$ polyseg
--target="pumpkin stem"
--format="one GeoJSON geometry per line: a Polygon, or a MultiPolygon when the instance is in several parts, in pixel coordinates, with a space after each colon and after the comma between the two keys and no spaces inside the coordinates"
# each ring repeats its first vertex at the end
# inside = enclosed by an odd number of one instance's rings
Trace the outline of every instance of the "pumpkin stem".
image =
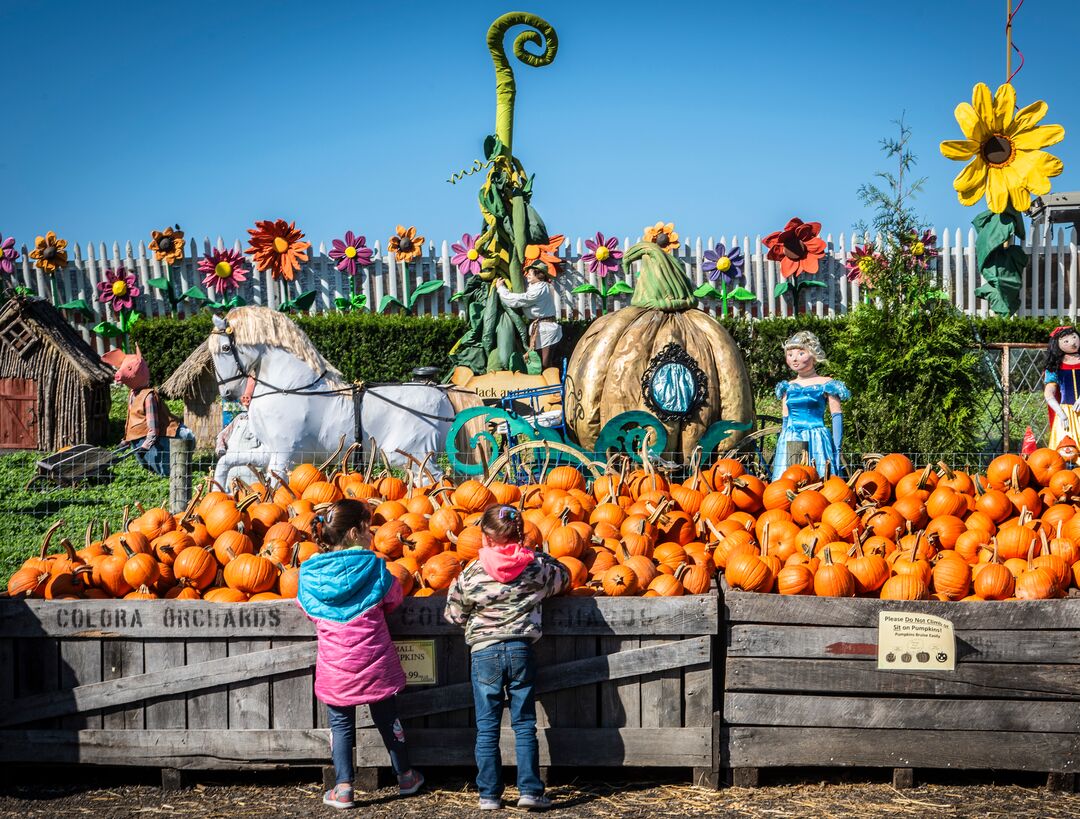
{"type": "Polygon", "coordinates": [[[44,536],[40,550],[40,559],[44,560],[46,556],[52,536],[65,522],[61,519],[51,525],[44,536]]]}
{"type": "Polygon", "coordinates": [[[72,563],[81,562],[71,541],[64,537],[60,541],[62,547],[65,551],[67,559],[72,563]]]}
{"type": "Polygon", "coordinates": [[[956,477],[954,471],[942,460],[937,464],[942,475],[944,477],[948,480],[952,480],[956,477]]]}
{"type": "Polygon", "coordinates": [[[92,530],[94,526],[95,521],[91,519],[87,526],[85,534],[84,545],[84,549],[89,550],[92,544],[92,530]]]}
{"type": "Polygon", "coordinates": [[[122,536],[118,538],[122,549],[128,558],[133,557],[135,553],[128,544],[126,539],[122,536]]]}
{"type": "Polygon", "coordinates": [[[672,312],[678,312],[694,307],[697,301],[693,293],[693,288],[685,273],[682,263],[671,254],[667,253],[654,242],[643,241],[635,244],[625,252],[622,261],[623,270],[628,270],[635,261],[641,260],[640,270],[637,277],[631,301],[631,306],[672,312]]]}
{"type": "Polygon", "coordinates": [[[138,511],[140,515],[145,514],[145,509],[139,500],[134,503],[135,507],[138,511]]]}
{"type": "Polygon", "coordinates": [[[318,472],[324,472],[333,463],[338,459],[345,447],[346,436],[344,434],[340,436],[338,446],[332,455],[318,467],[318,472]]]}
{"type": "Polygon", "coordinates": [[[340,476],[346,476],[350,474],[349,465],[350,460],[354,453],[362,448],[360,442],[353,442],[345,451],[340,463],[339,472],[340,476]]]}

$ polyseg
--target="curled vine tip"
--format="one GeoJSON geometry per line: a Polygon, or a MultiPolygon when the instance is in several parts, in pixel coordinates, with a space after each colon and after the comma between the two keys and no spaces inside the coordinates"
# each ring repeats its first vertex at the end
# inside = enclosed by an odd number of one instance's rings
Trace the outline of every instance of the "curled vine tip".
{"type": "Polygon", "coordinates": [[[503,43],[503,39],[510,28],[519,25],[530,26],[531,30],[523,32],[515,38],[513,51],[515,56],[524,63],[533,67],[540,67],[550,64],[555,58],[558,47],[557,35],[553,27],[545,20],[537,15],[524,12],[511,12],[501,16],[494,21],[488,30],[487,42],[498,70],[502,66],[508,66],[503,43]],[[526,44],[542,46],[543,50],[541,54],[534,54],[525,49],[526,44]]]}

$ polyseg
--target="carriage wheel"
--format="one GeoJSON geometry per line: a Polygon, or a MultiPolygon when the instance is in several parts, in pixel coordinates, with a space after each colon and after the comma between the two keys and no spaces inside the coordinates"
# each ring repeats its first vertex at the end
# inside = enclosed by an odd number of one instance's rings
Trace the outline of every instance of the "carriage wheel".
{"type": "Polygon", "coordinates": [[[781,431],[781,426],[772,424],[746,436],[738,442],[736,446],[723,453],[722,457],[741,461],[748,471],[767,480],[771,474],[771,469],[775,452],[776,438],[781,431]]]}
{"type": "Polygon", "coordinates": [[[489,481],[494,480],[505,470],[510,469],[510,479],[515,482],[521,471],[528,472],[531,479],[537,479],[545,462],[550,462],[548,456],[552,453],[560,453],[569,457],[588,469],[594,480],[602,476],[602,472],[589,457],[572,446],[548,440],[532,440],[523,442],[509,449],[497,458],[490,468],[489,481]],[[535,469],[528,469],[522,462],[520,455],[531,450],[539,450],[533,465],[535,469]]]}

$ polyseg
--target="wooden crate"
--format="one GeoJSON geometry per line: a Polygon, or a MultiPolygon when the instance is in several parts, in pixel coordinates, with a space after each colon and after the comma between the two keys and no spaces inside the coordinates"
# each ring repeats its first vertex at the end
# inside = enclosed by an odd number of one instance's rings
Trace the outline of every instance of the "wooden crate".
{"type": "Polygon", "coordinates": [[[912,602],[763,595],[723,589],[726,643],[721,739],[723,764],[733,769],[735,784],[755,784],[759,768],[787,766],[859,766],[895,768],[898,785],[910,780],[914,767],[1052,772],[1051,781],[1069,788],[1080,765],[1080,599],[999,603],[912,602]],[[957,647],[956,671],[896,672],[877,669],[877,617],[881,610],[918,612],[945,618],[954,624],[957,647]]]}
{"type": "MultiPolygon", "coordinates": [[[[168,769],[246,769],[296,765],[324,765],[330,760],[326,711],[313,696],[313,627],[292,601],[222,605],[195,601],[0,601],[0,762],[74,763],[153,766],[168,769]]],[[[718,722],[714,719],[713,654],[718,622],[717,596],[648,599],[560,598],[545,603],[543,640],[538,644],[539,738],[542,765],[657,766],[692,767],[701,783],[716,783],[718,722]]],[[[442,621],[442,599],[410,597],[389,619],[394,638],[434,640],[437,684],[409,687],[399,698],[413,757],[421,767],[473,765],[473,722],[467,653],[461,631],[442,621]]],[[[388,757],[363,708],[357,738],[357,765],[362,769],[388,766],[388,757]]],[[[513,764],[513,741],[507,729],[502,744],[504,759],[513,764]]]]}

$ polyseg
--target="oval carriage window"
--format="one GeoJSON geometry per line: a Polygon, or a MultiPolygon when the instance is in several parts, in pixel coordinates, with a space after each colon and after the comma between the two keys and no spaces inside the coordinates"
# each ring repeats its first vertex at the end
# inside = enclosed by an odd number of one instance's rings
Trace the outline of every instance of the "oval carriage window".
{"type": "Polygon", "coordinates": [[[658,368],[652,378],[651,389],[653,400],[659,408],[682,415],[688,412],[692,404],[696,385],[693,375],[686,366],[675,363],[669,363],[658,368]]]}
{"type": "Polygon", "coordinates": [[[671,342],[653,358],[642,378],[643,399],[647,407],[662,420],[671,421],[688,417],[705,403],[708,387],[704,373],[693,358],[677,343],[671,342]]]}

